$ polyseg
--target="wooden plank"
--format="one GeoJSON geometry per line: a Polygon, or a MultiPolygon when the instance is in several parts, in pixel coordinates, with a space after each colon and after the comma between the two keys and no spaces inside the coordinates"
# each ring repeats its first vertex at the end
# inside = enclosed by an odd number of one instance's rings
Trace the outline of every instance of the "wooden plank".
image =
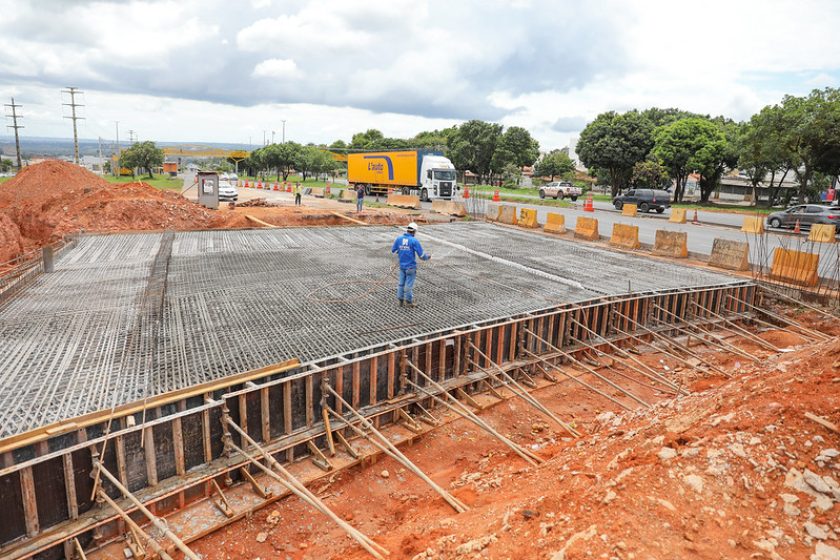
{"type": "Polygon", "coordinates": [[[356,361],[352,366],[352,401],[351,403],[354,408],[358,409],[360,400],[360,362],[356,361]]]}
{"type": "Polygon", "coordinates": [[[75,477],[72,453],[67,453],[62,456],[63,464],[63,471],[65,483],[68,509],[70,519],[77,519],[79,515],[75,481],[75,477]]]}
{"type": "Polygon", "coordinates": [[[494,355],[492,354],[492,339],[491,332],[489,329],[484,332],[485,336],[485,344],[484,353],[486,357],[485,360],[485,367],[488,368],[492,367],[490,356],[494,355]]]}
{"type": "Polygon", "coordinates": [[[20,471],[20,481],[22,493],[26,530],[28,536],[33,537],[37,535],[40,531],[36,498],[33,474],[31,467],[26,467],[20,471]]]}
{"type": "Polygon", "coordinates": [[[128,485],[128,480],[125,453],[125,444],[123,436],[116,436],[115,441],[115,450],[118,475],[120,482],[124,485],[128,485]]]}
{"type": "Polygon", "coordinates": [[[172,422],[172,430],[174,454],[175,462],[176,474],[180,476],[184,475],[186,470],[185,465],[184,442],[183,438],[182,419],[180,418],[175,418],[172,422]]]}
{"type": "Polygon", "coordinates": [[[373,356],[370,361],[369,403],[373,406],[377,401],[378,373],[378,356],[373,356]]]}
{"type": "MultiPolygon", "coordinates": [[[[388,380],[387,378],[388,386],[387,390],[388,392],[388,398],[391,399],[395,396],[395,386],[396,364],[396,354],[397,353],[393,352],[388,355],[388,380]]],[[[337,388],[337,390],[340,395],[340,391],[337,388]]]]}
{"type": "Polygon", "coordinates": [[[462,346],[463,335],[457,335],[454,339],[455,346],[454,347],[453,372],[453,376],[458,376],[462,373],[460,371],[461,363],[461,356],[463,351],[462,346]]]}
{"type": "MultiPolygon", "coordinates": [[[[291,383],[287,382],[283,386],[284,427],[286,435],[293,433],[292,414],[292,398],[291,394],[292,390],[291,383]]],[[[294,459],[294,448],[290,447],[286,452],[288,462],[291,463],[294,459]]]]}
{"type": "Polygon", "coordinates": [[[152,427],[143,428],[145,432],[144,439],[144,450],[146,465],[148,485],[150,486],[154,486],[158,484],[158,477],[156,465],[156,457],[154,439],[154,435],[152,427]]]}
{"type": "Polygon", "coordinates": [[[202,439],[205,463],[209,463],[212,459],[211,433],[210,428],[210,414],[209,410],[204,410],[202,413],[202,439]]]}
{"type": "Polygon", "coordinates": [[[309,427],[313,426],[314,422],[313,383],[314,383],[313,376],[309,375],[305,381],[305,405],[306,409],[305,414],[306,422],[306,426],[309,427]]]}
{"type": "Polygon", "coordinates": [[[432,349],[433,347],[431,342],[427,342],[425,346],[425,358],[424,371],[431,373],[432,371],[433,352],[432,349]]]}
{"type": "Polygon", "coordinates": [[[239,410],[239,425],[244,431],[248,432],[247,411],[247,394],[241,394],[238,396],[239,410]]]}
{"type": "Polygon", "coordinates": [[[510,343],[508,358],[509,361],[515,361],[517,354],[518,331],[519,323],[511,323],[511,330],[510,343]]]}
{"type": "Polygon", "coordinates": [[[445,380],[446,376],[446,339],[442,339],[439,341],[438,360],[438,379],[441,381],[445,380]]]}
{"type": "Polygon", "coordinates": [[[270,424],[270,413],[269,388],[262,388],[260,391],[261,413],[261,419],[262,441],[267,444],[271,439],[270,424]]]}
{"type": "MultiPolygon", "coordinates": [[[[343,395],[344,375],[344,369],[342,365],[335,369],[336,373],[335,390],[339,395],[343,395]]],[[[343,407],[343,403],[336,398],[335,407],[335,411],[342,415],[343,407]]]]}

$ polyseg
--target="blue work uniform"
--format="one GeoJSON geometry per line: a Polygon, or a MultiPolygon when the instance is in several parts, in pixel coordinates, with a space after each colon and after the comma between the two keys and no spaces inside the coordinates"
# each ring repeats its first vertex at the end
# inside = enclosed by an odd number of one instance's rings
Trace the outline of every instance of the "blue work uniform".
{"type": "Polygon", "coordinates": [[[417,255],[423,260],[429,260],[429,255],[425,254],[419,241],[412,234],[405,233],[396,239],[392,247],[392,252],[398,255],[400,265],[399,282],[397,292],[398,299],[409,303],[413,302],[413,287],[416,277],[417,266],[416,259],[417,255]]]}

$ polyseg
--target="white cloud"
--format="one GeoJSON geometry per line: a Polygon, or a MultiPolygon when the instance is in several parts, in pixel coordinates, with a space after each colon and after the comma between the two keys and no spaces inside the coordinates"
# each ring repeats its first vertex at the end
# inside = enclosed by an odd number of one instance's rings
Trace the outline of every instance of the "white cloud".
{"type": "Polygon", "coordinates": [[[255,66],[252,75],[259,78],[275,78],[294,79],[298,78],[302,75],[293,59],[283,59],[273,58],[262,61],[255,66]]]}

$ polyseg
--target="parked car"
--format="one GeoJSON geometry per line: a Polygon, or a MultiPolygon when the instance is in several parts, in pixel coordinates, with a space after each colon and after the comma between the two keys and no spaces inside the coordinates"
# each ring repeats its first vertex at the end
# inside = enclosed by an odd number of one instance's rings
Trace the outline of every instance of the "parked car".
{"type": "Polygon", "coordinates": [[[639,212],[646,213],[653,209],[658,213],[663,213],[665,209],[671,206],[670,192],[664,190],[650,189],[633,189],[627,191],[622,195],[617,196],[613,201],[613,205],[617,210],[621,210],[624,204],[636,204],[639,212]]]}
{"type": "Polygon", "coordinates": [[[543,199],[547,197],[551,197],[555,199],[563,199],[567,197],[571,198],[572,201],[576,201],[579,196],[582,195],[582,189],[573,185],[569,182],[551,182],[540,188],[539,193],[540,198],[543,199]]]}
{"type": "Polygon", "coordinates": [[[228,181],[219,181],[219,201],[232,201],[234,202],[238,200],[238,193],[237,189],[232,182],[228,181]]]}
{"type": "Polygon", "coordinates": [[[767,227],[778,228],[794,227],[798,220],[801,228],[808,228],[813,224],[833,224],[840,230],[840,208],[828,205],[822,205],[808,204],[802,205],[794,206],[782,211],[771,213],[767,218],[767,227]]]}

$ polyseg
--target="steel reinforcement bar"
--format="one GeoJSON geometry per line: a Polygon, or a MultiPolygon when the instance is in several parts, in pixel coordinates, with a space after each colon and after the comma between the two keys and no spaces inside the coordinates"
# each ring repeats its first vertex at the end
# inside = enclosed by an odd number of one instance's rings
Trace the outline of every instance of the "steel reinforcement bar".
{"type": "MultiPolygon", "coordinates": [[[[397,421],[408,411],[432,407],[430,396],[412,387],[431,385],[408,366],[409,360],[447,391],[480,392],[484,389],[494,362],[513,374],[531,367],[537,354],[543,360],[566,356],[588,348],[587,341],[609,353],[606,339],[614,345],[632,345],[657,333],[667,335],[683,322],[717,324],[722,316],[742,318],[753,315],[757,286],[747,283],[602,298],[582,304],[567,305],[393,343],[302,365],[295,360],[110,410],[73,419],[0,441],[0,558],[75,558],[76,539],[86,551],[123,537],[127,528],[120,514],[97,503],[94,473],[97,460],[158,517],[212,496],[218,480],[240,482],[249,459],[225,450],[223,419],[225,406],[240,428],[283,463],[319,454],[328,444],[324,407],[343,415],[343,403],[323,390],[322,380],[377,426],[397,421]]],[[[109,480],[98,480],[102,490],[129,512],[133,509],[109,480]]],[[[244,447],[243,438],[234,433],[233,443],[244,447]]]]}

